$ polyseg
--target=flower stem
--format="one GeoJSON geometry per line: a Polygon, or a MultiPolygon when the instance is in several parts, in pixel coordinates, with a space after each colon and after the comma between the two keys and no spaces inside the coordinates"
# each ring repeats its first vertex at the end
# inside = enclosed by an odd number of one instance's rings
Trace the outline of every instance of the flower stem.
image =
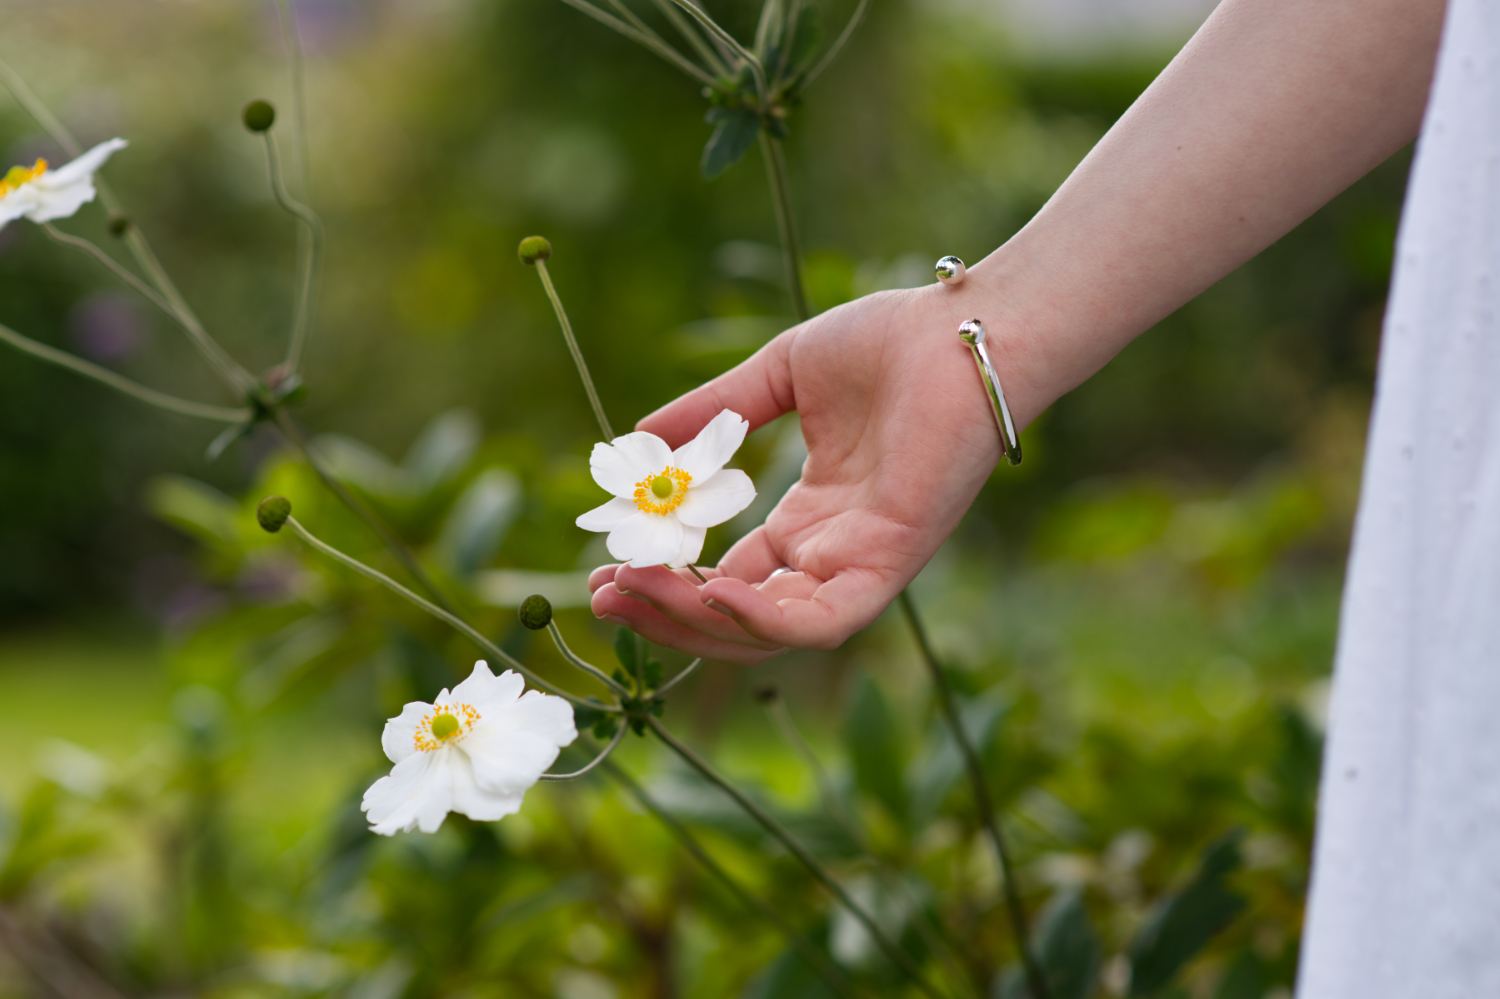
{"type": "Polygon", "coordinates": [[[0,340],[25,353],[99,382],[153,406],[182,415],[233,424],[249,420],[253,415],[250,409],[233,409],[181,399],[141,385],[110,370],[31,339],[0,324],[0,340]]]}
{"type": "Polygon", "coordinates": [[[551,280],[544,260],[536,260],[535,267],[553,307],[570,351],[587,394],[605,441],[613,441],[615,437],[606,416],[596,389],[561,301],[551,280]]]}
{"type": "Polygon", "coordinates": [[[287,413],[279,405],[271,408],[272,419],[288,441],[303,454],[316,474],[333,494],[366,523],[411,574],[446,612],[455,614],[455,609],[418,561],[415,556],[384,522],[338,480],[324,460],[312,447],[287,413]]]}
{"type": "Polygon", "coordinates": [[[277,145],[273,133],[269,130],[264,133],[269,172],[275,198],[279,205],[301,223],[298,259],[298,282],[293,326],[285,362],[288,372],[296,372],[300,365],[309,329],[323,250],[324,230],[320,219],[310,208],[294,199],[286,189],[277,145]]]}
{"type": "Polygon", "coordinates": [[[687,567],[700,582],[701,583],[707,583],[708,580],[696,566],[692,564],[688,564],[687,567]]]}
{"type": "Polygon", "coordinates": [[[802,258],[791,202],[788,175],[781,141],[771,135],[763,128],[758,135],[773,201],[782,249],[788,289],[795,315],[799,322],[807,320],[811,315],[802,279],[802,258]]]}
{"type": "Polygon", "coordinates": [[[540,776],[539,781],[565,781],[580,778],[602,764],[620,743],[625,733],[629,729],[629,725],[622,722],[618,726],[615,734],[602,751],[597,754],[593,760],[579,770],[564,774],[557,774],[545,773],[540,776]]]}
{"type": "Polygon", "coordinates": [[[706,779],[720,788],[793,855],[861,924],[883,953],[930,999],[941,999],[941,994],[933,987],[908,955],[887,936],[869,915],[826,870],[821,863],[774,818],[752,799],[717,772],[692,750],[673,736],[656,718],[647,716],[645,722],[660,739],[706,779]]]}
{"type": "Polygon", "coordinates": [[[654,692],[657,697],[664,695],[683,680],[697,670],[704,661],[701,657],[693,660],[681,671],[661,686],[654,692]]]}
{"type": "Polygon", "coordinates": [[[930,644],[914,603],[908,591],[903,590],[899,598],[902,607],[933,681],[941,709],[963,757],[981,821],[988,832],[1002,871],[1003,887],[1012,933],[1022,960],[1031,999],[1048,999],[1049,991],[1043,971],[1029,944],[1024,907],[1020,899],[1013,862],[1000,828],[980,758],[964,727],[955,697],[930,644]]]}
{"type": "Polygon", "coordinates": [[[431,603],[377,570],[362,563],[314,536],[294,517],[288,516],[286,523],[305,543],[341,564],[378,583],[435,617],[443,621],[472,640],[484,651],[520,674],[534,685],[564,698],[573,703],[601,711],[618,712],[618,707],[594,703],[566,692],[543,680],[528,668],[458,616],[431,603]]]}
{"type": "Polygon", "coordinates": [[[722,867],[678,820],[665,810],[632,778],[612,762],[604,762],[603,769],[671,832],[689,853],[747,908],[754,910],[780,931],[821,979],[842,996],[853,996],[854,992],[847,978],[819,948],[793,927],[777,909],[768,902],[745,889],[722,867]]]}
{"type": "Polygon", "coordinates": [[[559,651],[570,663],[593,676],[620,697],[631,697],[631,692],[599,668],[587,662],[573,652],[567,645],[555,621],[551,620],[547,625],[547,629],[559,651]]]}

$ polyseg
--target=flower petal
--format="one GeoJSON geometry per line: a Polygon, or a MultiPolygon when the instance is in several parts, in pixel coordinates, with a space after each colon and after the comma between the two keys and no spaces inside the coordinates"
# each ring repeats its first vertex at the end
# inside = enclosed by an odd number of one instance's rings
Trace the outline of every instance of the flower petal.
{"type": "Polygon", "coordinates": [[[448,763],[449,750],[430,753],[416,753],[397,764],[389,775],[380,779],[366,791],[362,803],[362,810],[367,813],[373,831],[381,835],[391,835],[417,827],[427,833],[436,832],[452,805],[452,777],[448,763]]]}
{"type": "Polygon", "coordinates": [[[672,453],[672,464],[693,476],[694,486],[710,478],[722,468],[742,444],[748,431],[748,422],[730,410],[725,409],[712,419],[694,439],[672,453]]]}
{"type": "Polygon", "coordinates": [[[750,477],[740,469],[724,469],[700,486],[694,482],[675,514],[686,527],[706,528],[723,523],[748,507],[757,495],[750,477]]]}
{"type": "Polygon", "coordinates": [[[637,512],[638,508],[632,499],[616,497],[606,503],[578,517],[575,522],[578,527],[587,531],[600,532],[612,531],[623,521],[637,512]]]}
{"type": "Polygon", "coordinates": [[[388,720],[382,734],[382,747],[389,759],[394,763],[399,764],[416,752],[415,740],[419,724],[434,705],[424,702],[411,702],[404,705],[401,714],[388,720]]]}
{"type": "Polygon", "coordinates": [[[523,801],[523,793],[497,793],[483,787],[477,779],[473,760],[461,750],[451,753],[449,764],[452,775],[452,810],[477,821],[494,821],[519,811],[523,801]]]}
{"type": "Polygon", "coordinates": [[[83,204],[93,201],[96,195],[93,176],[114,151],[128,145],[123,139],[113,139],[96,146],[57,170],[50,170],[23,186],[32,188],[35,193],[35,204],[24,213],[26,217],[37,223],[73,216],[83,204]]]}
{"type": "Polygon", "coordinates": [[[667,564],[672,568],[682,568],[697,561],[701,554],[706,535],[706,528],[691,527],[684,525],[682,546],[676,559],[667,564]]]}
{"type": "Polygon", "coordinates": [[[594,447],[589,460],[595,482],[619,498],[632,498],[636,484],[644,478],[661,473],[669,464],[673,456],[671,450],[661,438],[647,432],[634,432],[616,438],[610,444],[598,443],[594,447]]]}
{"type": "Polygon", "coordinates": [[[682,547],[682,525],[675,516],[639,512],[619,524],[607,537],[606,546],[612,556],[621,561],[628,561],[634,568],[667,563],[677,557],[682,547]]]}
{"type": "Polygon", "coordinates": [[[100,169],[113,153],[128,146],[128,142],[120,138],[115,138],[98,144],[68,163],[54,170],[49,170],[34,181],[38,186],[43,188],[67,186],[81,179],[88,180],[100,169]]]}
{"type": "Polygon", "coordinates": [[[457,685],[449,696],[438,703],[467,703],[483,715],[515,703],[525,691],[525,680],[514,671],[506,670],[497,678],[484,660],[478,660],[468,678],[457,685]]]}
{"type": "Polygon", "coordinates": [[[573,708],[566,700],[534,690],[528,692],[520,701],[484,719],[458,747],[471,763],[478,787],[487,793],[520,797],[555,761],[561,749],[577,739],[573,708]]]}

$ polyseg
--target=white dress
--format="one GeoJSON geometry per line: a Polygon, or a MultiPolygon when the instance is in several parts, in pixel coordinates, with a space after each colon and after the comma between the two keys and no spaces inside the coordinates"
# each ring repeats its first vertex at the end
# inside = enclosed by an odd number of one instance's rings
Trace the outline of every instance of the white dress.
{"type": "Polygon", "coordinates": [[[1415,159],[1399,238],[1336,660],[1311,893],[1298,991],[1299,999],[1500,999],[1500,4],[1492,0],[1450,0],[1434,85],[1415,159]]]}

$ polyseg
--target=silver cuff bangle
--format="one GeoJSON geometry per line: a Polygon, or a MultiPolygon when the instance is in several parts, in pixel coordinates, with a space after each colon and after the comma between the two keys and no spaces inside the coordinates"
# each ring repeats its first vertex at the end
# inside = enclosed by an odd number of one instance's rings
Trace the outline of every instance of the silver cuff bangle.
{"type": "MultiPolygon", "coordinates": [[[[978,318],[963,322],[958,329],[959,338],[970,348],[986,392],[999,433],[1005,458],[1012,466],[1020,464],[1022,457],[1021,445],[997,374],[985,347],[986,331],[978,318]]],[[[956,256],[945,256],[936,264],[936,275],[941,282],[950,286],[959,284],[966,275],[965,264],[956,256]]]]}

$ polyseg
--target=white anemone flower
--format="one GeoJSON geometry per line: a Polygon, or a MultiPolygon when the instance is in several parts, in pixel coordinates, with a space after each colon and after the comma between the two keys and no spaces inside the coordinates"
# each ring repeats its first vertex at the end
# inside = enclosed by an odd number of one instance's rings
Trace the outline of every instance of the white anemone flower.
{"type": "Polygon", "coordinates": [[[648,432],[634,432],[594,446],[590,462],[594,481],[616,497],[576,519],[577,526],[591,532],[608,532],[607,549],[613,557],[636,567],[664,564],[677,569],[695,562],[701,554],[707,528],[723,523],[748,507],[757,493],[746,472],[723,467],[743,442],[749,422],[725,408],[693,440],[674,451],[660,438],[648,432]]]}
{"type": "Polygon", "coordinates": [[[94,175],[114,152],[127,146],[126,140],[116,138],[97,145],[70,162],[52,171],[45,159],[38,159],[33,167],[13,166],[0,180],[0,228],[23,216],[37,223],[73,216],[83,204],[95,199],[94,175]]]}
{"type": "Polygon", "coordinates": [[[437,832],[450,810],[477,820],[496,820],[519,811],[524,794],[555,761],[561,749],[577,739],[572,706],[565,699],[536,690],[526,691],[523,677],[509,669],[496,677],[483,660],[477,662],[470,677],[449,692],[446,688],[431,702],[406,703],[400,716],[389,719],[382,735],[382,747],[395,767],[366,791],[362,805],[374,832],[385,836],[417,828],[426,833],[437,832]]]}

